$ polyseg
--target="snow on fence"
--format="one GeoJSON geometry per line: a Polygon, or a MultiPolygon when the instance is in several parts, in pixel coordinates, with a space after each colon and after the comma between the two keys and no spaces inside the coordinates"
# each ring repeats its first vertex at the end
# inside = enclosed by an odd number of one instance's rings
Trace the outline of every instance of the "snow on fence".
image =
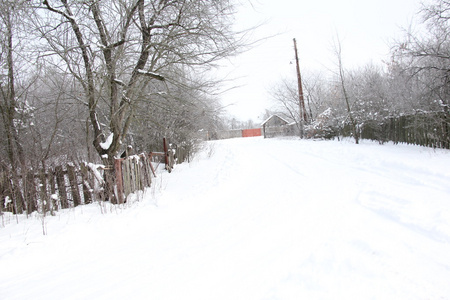
{"type": "Polygon", "coordinates": [[[116,179],[115,188],[116,197],[120,203],[124,203],[127,196],[132,193],[139,190],[143,190],[147,187],[151,187],[151,175],[156,175],[149,156],[143,153],[139,155],[135,155],[125,158],[115,160],[115,171],[116,179]]]}
{"type": "Polygon", "coordinates": [[[84,163],[77,165],[69,163],[44,170],[29,170],[23,171],[16,175],[7,170],[0,170],[0,212],[6,211],[18,214],[25,213],[29,214],[36,211],[44,214],[93,202],[106,200],[103,192],[105,187],[104,171],[109,168],[114,168],[115,173],[114,184],[115,202],[124,203],[130,194],[151,186],[152,176],[156,176],[156,169],[160,163],[164,163],[166,170],[170,172],[176,163],[180,163],[186,160],[190,154],[187,148],[179,146],[173,149],[168,147],[166,152],[158,152],[144,153],[116,159],[114,166],[107,166],[89,163],[84,163]]]}
{"type": "Polygon", "coordinates": [[[100,174],[102,165],[86,164],[86,163],[76,166],[71,163],[64,165],[59,165],[51,169],[31,170],[22,171],[20,174],[14,175],[4,169],[1,173],[0,178],[0,185],[1,209],[7,211],[20,214],[24,212],[31,213],[34,211],[39,211],[44,213],[51,212],[70,207],[75,207],[81,204],[87,204],[97,200],[101,200],[102,194],[103,178],[100,174]]]}
{"type": "MultiPolygon", "coordinates": [[[[436,148],[441,148],[450,149],[450,114],[447,112],[417,112],[419,113],[386,118],[382,120],[368,120],[361,122],[358,126],[360,138],[379,141],[381,143],[389,141],[396,143],[403,143],[412,144],[436,148]]],[[[353,130],[351,124],[345,124],[342,126],[321,125],[319,126],[306,126],[306,136],[311,138],[316,137],[332,138],[336,136],[353,136],[353,130]]],[[[289,124],[285,124],[265,125],[263,128],[263,134],[265,138],[284,136],[292,136],[299,135],[299,130],[295,124],[289,124]]]]}
{"type": "MultiPolygon", "coordinates": [[[[391,141],[395,143],[403,143],[412,144],[436,148],[441,148],[450,149],[450,116],[448,113],[436,112],[431,112],[427,113],[423,112],[412,115],[405,115],[386,119],[382,122],[374,121],[367,121],[359,126],[360,132],[360,137],[364,139],[376,140],[382,142],[391,141]]],[[[345,125],[342,131],[343,136],[350,136],[352,132],[350,126],[345,125]]]]}

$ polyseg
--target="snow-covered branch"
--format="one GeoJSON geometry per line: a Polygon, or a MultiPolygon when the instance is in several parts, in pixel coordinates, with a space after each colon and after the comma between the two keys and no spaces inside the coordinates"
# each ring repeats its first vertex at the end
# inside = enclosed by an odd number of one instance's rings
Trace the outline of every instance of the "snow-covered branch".
{"type": "Polygon", "coordinates": [[[148,72],[141,70],[137,70],[138,74],[151,77],[152,78],[162,81],[165,81],[165,79],[162,75],[152,72],[148,72]]]}
{"type": "Polygon", "coordinates": [[[126,86],[126,84],[122,81],[118,79],[114,79],[114,82],[121,86],[126,86]]]}

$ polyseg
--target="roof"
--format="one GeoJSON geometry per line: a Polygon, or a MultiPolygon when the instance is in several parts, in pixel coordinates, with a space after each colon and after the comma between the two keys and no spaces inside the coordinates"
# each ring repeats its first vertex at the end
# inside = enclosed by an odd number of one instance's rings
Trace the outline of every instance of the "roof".
{"type": "Polygon", "coordinates": [[[276,117],[280,119],[287,124],[290,123],[283,118],[275,114],[276,115],[272,115],[263,122],[262,121],[261,126],[263,126],[273,118],[276,117]]]}

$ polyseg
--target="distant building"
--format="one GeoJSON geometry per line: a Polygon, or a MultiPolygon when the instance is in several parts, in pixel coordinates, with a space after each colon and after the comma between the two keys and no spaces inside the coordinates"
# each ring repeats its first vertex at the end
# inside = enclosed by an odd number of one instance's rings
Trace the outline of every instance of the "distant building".
{"type": "Polygon", "coordinates": [[[283,118],[277,115],[272,115],[261,124],[262,129],[264,138],[268,138],[278,136],[295,135],[295,126],[283,118]]]}
{"type": "Polygon", "coordinates": [[[277,126],[281,126],[289,124],[290,123],[283,118],[277,115],[272,115],[261,124],[261,125],[264,129],[264,126],[271,127],[277,126]]]}

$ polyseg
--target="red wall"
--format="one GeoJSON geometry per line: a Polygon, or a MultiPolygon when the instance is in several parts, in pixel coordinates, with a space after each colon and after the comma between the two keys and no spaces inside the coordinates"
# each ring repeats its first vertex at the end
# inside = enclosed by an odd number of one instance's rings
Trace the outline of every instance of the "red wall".
{"type": "Polygon", "coordinates": [[[255,129],[246,129],[242,130],[242,137],[252,137],[261,136],[261,128],[257,128],[255,129]]]}

